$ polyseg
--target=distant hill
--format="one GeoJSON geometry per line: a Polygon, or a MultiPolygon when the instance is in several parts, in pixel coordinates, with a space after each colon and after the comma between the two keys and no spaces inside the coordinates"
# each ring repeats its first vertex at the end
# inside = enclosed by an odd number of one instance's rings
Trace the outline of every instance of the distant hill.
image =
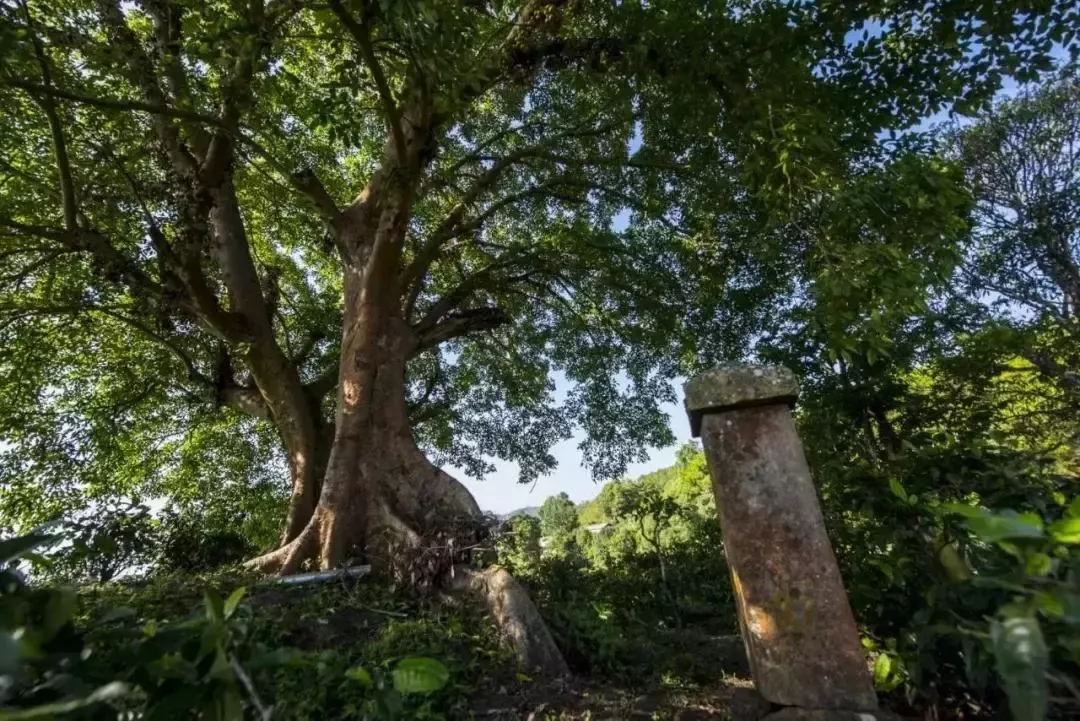
{"type": "Polygon", "coordinates": [[[539,506],[526,506],[501,515],[501,520],[507,520],[514,517],[524,515],[535,517],[538,517],[539,513],[539,506]]]}

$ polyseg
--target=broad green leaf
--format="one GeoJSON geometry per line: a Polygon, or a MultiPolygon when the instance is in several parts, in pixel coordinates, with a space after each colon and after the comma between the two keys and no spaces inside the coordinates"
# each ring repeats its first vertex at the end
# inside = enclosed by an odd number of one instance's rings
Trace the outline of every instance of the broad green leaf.
{"type": "Polygon", "coordinates": [[[221,721],[243,721],[244,716],[243,711],[243,701],[236,687],[230,686],[226,686],[221,692],[220,706],[221,710],[221,721]]]}
{"type": "Polygon", "coordinates": [[[1047,575],[1053,569],[1053,561],[1046,553],[1036,553],[1029,556],[1025,564],[1025,573],[1031,576],[1041,577],[1047,575]]]}
{"type": "Polygon", "coordinates": [[[1048,665],[1048,654],[1038,621],[1028,615],[993,621],[991,625],[991,642],[997,670],[1007,694],[1013,718],[1017,721],[1043,721],[1048,707],[1048,690],[1046,676],[1048,665]]]}
{"type": "Polygon", "coordinates": [[[218,648],[215,653],[213,663],[207,674],[209,678],[224,679],[231,679],[234,675],[227,653],[222,648],[218,648]]]}
{"type": "Polygon", "coordinates": [[[972,573],[967,563],[957,548],[955,543],[949,543],[942,546],[938,553],[938,559],[950,579],[957,582],[972,579],[972,573]]]}
{"type": "Polygon", "coordinates": [[[225,618],[223,601],[218,595],[211,591],[205,589],[204,594],[204,604],[208,620],[219,622],[223,622],[225,618]]]}
{"type": "Polygon", "coordinates": [[[1077,496],[1069,505],[1065,514],[1070,518],[1080,518],[1080,496],[1077,496]]]}
{"type": "Polygon", "coordinates": [[[1041,520],[1029,513],[1023,516],[1010,514],[988,514],[969,518],[968,523],[970,528],[981,540],[992,543],[1006,540],[1025,539],[1040,539],[1045,537],[1043,532],[1041,520]]]}
{"type": "Polygon", "coordinates": [[[969,518],[981,517],[986,516],[988,512],[984,509],[979,507],[966,504],[956,503],[948,503],[942,505],[942,509],[948,513],[960,515],[969,518]]]}
{"type": "Polygon", "coordinates": [[[895,477],[891,477],[889,480],[889,487],[892,494],[906,503],[908,499],[908,494],[899,479],[895,477]]]}
{"type": "Polygon", "coordinates": [[[880,653],[874,661],[873,670],[873,679],[875,686],[880,687],[884,686],[888,680],[892,665],[892,660],[886,653],[880,653]]]}
{"type": "Polygon", "coordinates": [[[246,591],[245,587],[241,586],[234,590],[224,601],[223,612],[224,618],[227,619],[231,617],[237,608],[244,596],[246,591]]]}
{"type": "Polygon", "coordinates": [[[1065,607],[1060,597],[1054,593],[1048,592],[1037,593],[1034,599],[1037,606],[1043,613],[1054,618],[1059,618],[1063,616],[1065,612],[1065,607]]]}
{"type": "Polygon", "coordinates": [[[374,685],[373,679],[369,671],[364,666],[355,666],[345,671],[345,676],[350,679],[356,681],[365,687],[370,687],[374,685]]]}
{"type": "Polygon", "coordinates": [[[196,708],[203,694],[199,687],[191,685],[185,685],[167,695],[152,699],[146,716],[143,721],[171,721],[182,718],[191,714],[192,710],[196,708]]]}
{"type": "Polygon", "coordinates": [[[447,684],[449,677],[449,671],[444,664],[435,659],[424,657],[411,657],[401,660],[394,668],[392,674],[393,688],[403,694],[414,694],[425,695],[437,691],[447,684]]]}
{"type": "Polygon", "coordinates": [[[1080,544],[1080,518],[1067,518],[1054,523],[1049,529],[1051,538],[1056,542],[1066,544],[1080,544]]]}

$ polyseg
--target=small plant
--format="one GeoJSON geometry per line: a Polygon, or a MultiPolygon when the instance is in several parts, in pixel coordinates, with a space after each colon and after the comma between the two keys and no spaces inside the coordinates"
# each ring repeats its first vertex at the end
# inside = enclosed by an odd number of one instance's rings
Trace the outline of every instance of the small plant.
{"type": "Polygon", "coordinates": [[[949,505],[948,510],[964,517],[970,530],[980,544],[998,549],[1013,561],[1003,574],[992,576],[977,576],[968,581],[975,585],[1004,591],[1008,598],[987,621],[985,627],[962,630],[978,638],[992,655],[1014,718],[1018,721],[1040,721],[1046,717],[1051,701],[1051,688],[1061,690],[1055,701],[1075,712],[1080,709],[1080,690],[1074,680],[1080,670],[1080,500],[1078,496],[1060,519],[1049,521],[1034,513],[996,512],[961,504],[949,505]]]}
{"type": "Polygon", "coordinates": [[[0,718],[10,721],[33,718],[50,718],[83,710],[120,697],[127,692],[127,687],[118,681],[98,683],[88,661],[84,639],[73,625],[77,599],[71,591],[49,588],[31,588],[15,565],[36,549],[55,542],[55,537],[35,534],[0,540],[0,718]]]}
{"type": "MultiPolygon", "coordinates": [[[[363,710],[366,715],[386,721],[394,721],[405,717],[404,697],[412,696],[425,699],[445,687],[450,677],[449,670],[440,661],[425,657],[407,657],[397,662],[388,674],[378,669],[370,671],[365,666],[356,666],[346,671],[346,676],[368,691],[369,697],[365,702],[363,710]]],[[[424,717],[430,713],[430,704],[426,702],[418,709],[413,710],[412,717],[424,717]]]]}

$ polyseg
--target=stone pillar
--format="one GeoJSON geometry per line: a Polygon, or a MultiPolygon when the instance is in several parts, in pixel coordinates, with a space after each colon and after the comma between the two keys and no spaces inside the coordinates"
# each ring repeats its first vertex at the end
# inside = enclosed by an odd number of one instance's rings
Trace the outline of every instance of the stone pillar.
{"type": "Polygon", "coordinates": [[[806,711],[806,718],[865,718],[877,709],[877,701],[856,626],[822,516],[816,492],[790,410],[798,394],[794,374],[782,367],[732,365],[699,375],[685,385],[685,401],[693,436],[702,438],[722,526],[722,535],[736,599],[741,630],[757,691],[770,703],[791,707],[784,718],[806,711]]]}

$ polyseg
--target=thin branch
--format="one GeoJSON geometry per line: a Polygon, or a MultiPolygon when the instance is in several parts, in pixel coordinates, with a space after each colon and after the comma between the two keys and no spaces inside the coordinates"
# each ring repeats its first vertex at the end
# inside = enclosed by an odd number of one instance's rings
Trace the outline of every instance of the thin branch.
{"type": "Polygon", "coordinates": [[[234,656],[230,655],[229,660],[230,665],[235,675],[247,692],[249,700],[257,713],[259,717],[260,721],[271,721],[273,716],[273,706],[269,707],[265,706],[258,695],[254,685],[243,668],[234,656]]]}
{"type": "Polygon", "coordinates": [[[202,180],[209,187],[215,187],[221,183],[224,174],[232,160],[235,139],[239,134],[239,123],[243,113],[252,102],[251,85],[257,62],[268,41],[263,25],[265,18],[263,0],[250,0],[247,14],[254,31],[251,35],[252,42],[242,43],[242,48],[234,60],[232,70],[222,84],[222,96],[221,116],[223,127],[216,131],[211,139],[200,170],[202,180]]]}
{"type": "Polygon", "coordinates": [[[153,115],[171,117],[199,122],[215,127],[224,127],[223,121],[218,117],[161,104],[148,103],[133,100],[97,97],[85,95],[57,88],[49,88],[42,85],[14,78],[3,78],[3,84],[41,95],[112,110],[143,112],[153,115]]]}
{"type": "Polygon", "coordinates": [[[386,119],[393,137],[399,163],[404,163],[406,158],[406,144],[400,114],[388,83],[374,52],[368,27],[365,23],[356,21],[339,0],[329,0],[329,7],[353,37],[359,47],[361,55],[371,71],[386,115],[386,119]]]}
{"type": "Polygon", "coordinates": [[[331,224],[339,218],[341,212],[333,198],[313,170],[306,168],[298,170],[291,169],[276,159],[270,151],[249,135],[241,132],[236,136],[240,142],[248,146],[276,172],[280,175],[297,191],[311,202],[318,212],[321,218],[331,224]]]}
{"type": "MultiPolygon", "coordinates": [[[[31,97],[39,104],[46,116],[50,130],[58,174],[65,226],[70,231],[78,226],[78,210],[74,182],[65,138],[54,100],[51,96],[36,96],[30,92],[31,97]]],[[[52,89],[53,85],[49,64],[39,37],[37,36],[27,3],[23,0],[21,3],[34,52],[39,66],[44,88],[52,89]]]]}
{"type": "Polygon", "coordinates": [[[0,215],[0,226],[7,226],[24,236],[37,237],[59,242],[72,251],[84,251],[93,254],[106,268],[123,273],[132,287],[144,290],[154,297],[160,297],[163,289],[134,263],[118,251],[103,234],[91,229],[59,229],[31,224],[24,224],[0,215]]]}

